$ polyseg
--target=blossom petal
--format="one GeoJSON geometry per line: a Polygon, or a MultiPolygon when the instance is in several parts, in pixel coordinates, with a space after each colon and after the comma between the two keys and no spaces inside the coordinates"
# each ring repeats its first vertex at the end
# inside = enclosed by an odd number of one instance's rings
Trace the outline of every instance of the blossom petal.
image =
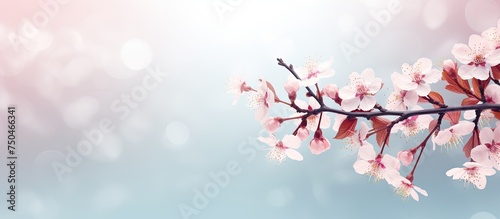
{"type": "Polygon", "coordinates": [[[471,151],[471,158],[475,161],[482,164],[490,165],[488,158],[490,150],[484,145],[480,145],[476,147],[474,147],[471,151]]]}
{"type": "Polygon", "coordinates": [[[361,147],[360,148],[358,152],[358,157],[364,160],[371,160],[375,159],[376,155],[376,154],[372,145],[371,144],[367,144],[361,147]]]}
{"type": "Polygon", "coordinates": [[[413,107],[414,106],[418,103],[418,98],[419,100],[418,93],[417,95],[416,91],[407,91],[404,97],[403,101],[405,106],[409,107],[413,107]]]}
{"type": "Polygon", "coordinates": [[[453,129],[454,134],[462,136],[469,134],[472,132],[475,126],[476,125],[472,122],[468,121],[461,121],[457,124],[453,126],[455,127],[453,129]]]}
{"type": "Polygon", "coordinates": [[[424,77],[425,82],[430,84],[438,82],[441,79],[442,75],[440,71],[436,69],[430,69],[425,75],[425,79],[424,77]]]}
{"type": "Polygon", "coordinates": [[[421,187],[413,186],[414,189],[421,194],[425,196],[428,196],[428,194],[425,190],[420,188],[421,187]]]}
{"type": "MultiPolygon", "coordinates": [[[[495,142],[500,142],[500,127],[497,126],[497,129],[496,127],[493,134],[495,142]]],[[[481,141],[482,143],[482,140],[481,141]]]]}
{"type": "Polygon", "coordinates": [[[370,81],[372,83],[368,84],[368,92],[372,94],[375,94],[376,93],[381,89],[382,85],[382,80],[379,78],[375,78],[377,79],[374,79],[370,81]]]}
{"type": "Polygon", "coordinates": [[[276,146],[277,142],[276,138],[273,136],[271,137],[259,137],[258,140],[262,142],[267,144],[272,147],[276,146]]]}
{"type": "Polygon", "coordinates": [[[300,138],[294,135],[285,135],[282,140],[284,146],[289,147],[287,148],[292,148],[296,149],[300,147],[301,142],[300,138]]]}
{"type": "Polygon", "coordinates": [[[486,127],[481,130],[479,135],[480,141],[480,142],[484,144],[485,143],[491,143],[494,139],[494,132],[491,128],[487,127],[486,127]]]}
{"type": "Polygon", "coordinates": [[[473,182],[476,187],[476,188],[480,189],[484,189],[486,186],[487,181],[486,176],[482,175],[478,175],[475,181],[473,181],[473,182]]]}
{"type": "Polygon", "coordinates": [[[370,110],[375,106],[376,102],[376,98],[374,96],[370,95],[366,95],[360,102],[359,104],[359,108],[362,110],[366,111],[370,110]]]}
{"type": "Polygon", "coordinates": [[[346,86],[340,89],[338,94],[341,99],[351,99],[355,97],[356,95],[356,90],[350,86],[346,86]]]}
{"type": "Polygon", "coordinates": [[[459,173],[464,171],[463,168],[453,168],[449,170],[446,173],[447,176],[454,176],[459,174],[459,173]]]}
{"type": "Polygon", "coordinates": [[[414,66],[420,66],[420,69],[421,73],[424,73],[432,69],[432,61],[430,59],[426,58],[420,58],[415,62],[414,66]]]}
{"type": "Polygon", "coordinates": [[[375,80],[375,74],[373,70],[374,69],[368,68],[364,70],[363,71],[361,74],[362,79],[367,82],[370,82],[375,80]]]}
{"type": "Polygon", "coordinates": [[[472,79],[473,77],[473,72],[475,71],[476,67],[469,65],[461,65],[458,70],[458,74],[461,78],[465,80],[472,79]]]}
{"type": "Polygon", "coordinates": [[[399,170],[400,168],[400,161],[396,158],[390,155],[386,154],[382,157],[382,162],[386,167],[387,168],[396,169],[394,170],[399,170]]]}
{"type": "Polygon", "coordinates": [[[301,100],[295,100],[294,102],[299,108],[303,109],[307,109],[309,105],[305,102],[301,100]]]}
{"type": "Polygon", "coordinates": [[[419,201],[419,197],[416,191],[412,189],[411,188],[410,194],[415,201],[419,201]]]}
{"type": "Polygon", "coordinates": [[[434,138],[434,142],[439,145],[443,145],[449,142],[452,137],[452,133],[448,130],[444,130],[439,132],[438,132],[437,136],[434,138]]]}
{"type": "Polygon", "coordinates": [[[268,108],[263,106],[262,106],[258,108],[255,113],[255,119],[259,121],[262,121],[267,118],[268,114],[268,108]]]}
{"type": "Polygon", "coordinates": [[[297,151],[293,149],[289,149],[285,150],[285,152],[287,156],[288,157],[293,160],[300,161],[304,160],[303,159],[303,156],[297,151]]]}
{"type": "Polygon", "coordinates": [[[500,64],[500,49],[496,49],[498,50],[494,50],[488,57],[485,61],[487,61],[485,62],[492,66],[496,66],[496,65],[500,64]]]}
{"type": "Polygon", "coordinates": [[[464,44],[455,44],[452,49],[452,53],[458,61],[459,61],[464,64],[467,64],[471,62],[472,61],[472,57],[470,57],[470,55],[472,52],[472,51],[469,46],[468,46],[464,44]]]}
{"type": "Polygon", "coordinates": [[[325,129],[329,128],[331,124],[331,120],[330,117],[324,114],[323,114],[320,126],[321,129],[325,129]]]}
{"type": "Polygon", "coordinates": [[[425,96],[429,94],[431,90],[430,85],[426,83],[422,83],[418,84],[415,90],[416,92],[419,96],[425,96]]]}
{"type": "Polygon", "coordinates": [[[396,86],[403,90],[413,90],[417,88],[417,84],[413,82],[412,83],[412,79],[410,76],[397,73],[394,76],[394,82],[396,86]]]}
{"type": "Polygon", "coordinates": [[[364,174],[369,171],[371,164],[368,162],[364,160],[357,160],[353,165],[354,170],[355,168],[356,173],[360,174],[364,174]]]}
{"type": "Polygon", "coordinates": [[[360,99],[358,98],[352,98],[350,99],[343,99],[341,103],[341,108],[345,111],[352,111],[358,108],[358,107],[360,103],[360,99]]]}
{"type": "Polygon", "coordinates": [[[475,110],[466,110],[468,111],[464,111],[464,118],[468,120],[475,119],[476,117],[476,115],[475,110]]]}
{"type": "Polygon", "coordinates": [[[489,78],[490,72],[490,67],[488,66],[480,66],[482,65],[475,67],[472,73],[474,78],[476,78],[480,80],[485,80],[489,78]]]}
{"type": "Polygon", "coordinates": [[[496,172],[493,168],[489,167],[483,167],[481,171],[485,176],[491,176],[495,174],[496,172]]]}

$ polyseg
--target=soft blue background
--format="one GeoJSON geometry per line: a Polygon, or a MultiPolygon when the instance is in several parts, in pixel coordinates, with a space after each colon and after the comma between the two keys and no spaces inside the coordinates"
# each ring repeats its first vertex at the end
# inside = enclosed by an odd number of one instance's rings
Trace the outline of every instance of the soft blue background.
{"type": "MultiPolygon", "coordinates": [[[[498,175],[488,178],[488,187],[483,190],[466,187],[444,175],[448,169],[460,166],[466,161],[460,149],[440,152],[427,149],[415,176],[415,184],[427,190],[429,197],[420,196],[420,202],[401,200],[385,182],[371,183],[366,176],[355,174],[352,165],[356,158],[351,151],[342,149],[344,141],[332,140],[332,149],[318,156],[311,155],[304,143],[300,150],[304,156],[303,162],[288,161],[278,166],[264,158],[267,146],[255,140],[263,131],[243,97],[237,106],[231,106],[232,96],[226,93],[227,79],[233,74],[244,74],[253,87],[261,76],[272,82],[284,98],[282,86],[289,73],[275,63],[278,56],[298,67],[310,59],[323,60],[333,56],[336,75],[327,82],[345,86],[349,72],[372,68],[386,83],[378,98],[383,104],[392,88],[388,76],[405,62],[410,63],[421,57],[428,57],[436,63],[452,56],[450,51],[454,43],[467,43],[469,35],[495,26],[500,14],[500,3],[492,0],[465,0],[451,1],[401,0],[402,9],[359,54],[354,54],[349,62],[339,49],[342,43],[353,44],[354,33],[351,28],[362,28],[373,20],[370,11],[386,10],[388,1],[321,1],[288,1],[240,0],[221,20],[213,6],[214,0],[198,1],[117,1],[84,3],[74,0],[45,30],[55,38],[48,50],[35,53],[25,69],[15,74],[3,73],[2,82],[7,97],[2,97],[2,106],[9,103],[18,104],[19,121],[20,156],[18,209],[16,213],[7,212],[5,202],[1,205],[0,218],[72,219],[87,218],[160,218],[171,219],[182,218],[179,209],[180,204],[191,205],[196,191],[213,182],[208,173],[223,171],[228,163],[237,162],[242,171],[230,178],[230,183],[209,201],[209,205],[190,218],[457,218],[500,218],[500,180],[498,175]],[[101,60],[102,52],[89,52],[90,48],[105,49],[119,63],[120,49],[124,42],[136,37],[148,43],[153,55],[150,66],[170,74],[123,121],[110,108],[112,101],[139,85],[147,70],[132,71],[133,75],[118,79],[109,75],[120,74],[124,68],[101,60]],[[84,137],[81,131],[95,128],[102,118],[110,118],[115,126],[115,132],[105,136],[104,144],[59,183],[50,165],[54,161],[63,162],[67,146],[74,148],[84,137]],[[76,55],[86,57],[92,65],[92,72],[72,86],[62,86],[56,82],[41,80],[54,67],[38,68],[76,55]],[[87,50],[61,57],[53,57],[58,46],[64,48],[63,30],[76,31],[84,40],[87,50]],[[76,108],[82,110],[66,118],[62,114],[68,105],[84,96],[94,99],[76,108]],[[71,17],[72,12],[86,18],[59,25],[63,16],[71,17]],[[78,114],[76,125],[72,118],[78,114]],[[93,107],[85,108],[91,102],[93,107]]],[[[398,150],[415,146],[417,141],[394,135],[388,152],[394,155],[398,150]]],[[[445,93],[441,82],[432,87],[445,95],[449,105],[458,105],[461,100],[445,93]]],[[[271,111],[272,115],[285,116],[293,113],[280,106],[271,111]]],[[[324,133],[331,139],[335,133],[330,129],[324,133]]],[[[7,189],[2,176],[0,192],[7,189]]],[[[280,135],[290,132],[294,127],[288,126],[280,135]]],[[[5,24],[5,29],[16,28],[5,24]]],[[[403,175],[410,170],[402,168],[403,175]]]]}

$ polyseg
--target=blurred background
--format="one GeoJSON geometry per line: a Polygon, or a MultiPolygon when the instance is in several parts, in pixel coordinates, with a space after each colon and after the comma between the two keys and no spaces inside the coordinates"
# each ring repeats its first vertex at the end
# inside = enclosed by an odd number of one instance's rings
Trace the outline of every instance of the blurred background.
{"type": "MultiPolygon", "coordinates": [[[[255,139],[264,134],[244,96],[236,107],[231,105],[233,96],[226,93],[228,78],[233,75],[244,75],[250,85],[256,86],[261,76],[273,83],[281,97],[286,97],[282,87],[289,73],[276,63],[278,57],[296,66],[304,65],[309,59],[321,61],[333,57],[336,75],[323,83],[346,85],[349,72],[372,68],[386,83],[377,99],[384,104],[391,90],[390,73],[401,70],[402,63],[412,63],[421,57],[431,58],[438,68],[443,59],[452,58],[451,49],[455,43],[467,43],[469,36],[496,26],[500,16],[500,2],[492,0],[362,0],[353,1],[253,0],[132,0],[128,1],[66,0],[1,0],[0,15],[0,87],[1,123],[6,124],[7,105],[16,105],[18,128],[17,195],[16,212],[7,211],[7,165],[0,165],[1,218],[15,219],[154,218],[388,218],[453,218],[492,219],[500,217],[500,180],[498,176],[489,177],[486,189],[478,190],[447,177],[445,171],[466,162],[460,148],[448,151],[433,151],[428,147],[416,172],[414,183],[430,194],[419,201],[401,200],[385,182],[374,183],[354,172],[352,165],[356,159],[354,152],[342,148],[346,142],[331,140],[332,149],[318,156],[312,155],[305,144],[298,150],[305,156],[302,162],[288,161],[278,166],[265,158],[267,146],[255,139]]],[[[406,138],[396,134],[391,140],[390,153],[416,146],[418,138],[406,138]]],[[[461,99],[444,90],[442,81],[432,87],[443,94],[449,105],[458,105],[461,99]]],[[[294,112],[280,105],[271,110],[271,116],[287,116],[294,112]]],[[[0,163],[6,163],[6,147],[1,147],[0,163]]],[[[286,126],[277,136],[292,132],[293,126],[286,126]]],[[[336,133],[329,128],[324,134],[332,139],[336,133]]],[[[402,175],[411,169],[402,167],[402,175]]]]}

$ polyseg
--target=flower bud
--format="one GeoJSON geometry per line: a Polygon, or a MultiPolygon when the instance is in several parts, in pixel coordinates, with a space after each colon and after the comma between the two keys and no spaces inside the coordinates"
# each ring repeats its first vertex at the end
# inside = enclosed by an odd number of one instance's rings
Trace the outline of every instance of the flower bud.
{"type": "Polygon", "coordinates": [[[289,98],[291,101],[295,101],[297,95],[296,94],[297,91],[299,90],[300,86],[297,80],[291,79],[289,81],[288,79],[284,86],[286,91],[287,91],[289,98]]]}
{"type": "Polygon", "coordinates": [[[403,165],[407,166],[411,164],[414,158],[414,152],[410,150],[403,150],[405,151],[401,151],[397,153],[398,160],[400,160],[403,165]]]}
{"type": "Polygon", "coordinates": [[[274,133],[276,130],[280,128],[281,124],[283,121],[283,119],[279,117],[272,117],[274,118],[269,118],[264,121],[263,125],[266,131],[270,133],[274,133]]]}

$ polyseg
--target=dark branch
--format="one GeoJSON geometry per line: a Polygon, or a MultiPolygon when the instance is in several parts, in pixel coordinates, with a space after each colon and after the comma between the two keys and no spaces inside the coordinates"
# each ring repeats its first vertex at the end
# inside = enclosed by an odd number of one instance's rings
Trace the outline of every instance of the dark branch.
{"type": "MultiPolygon", "coordinates": [[[[287,65],[281,58],[277,58],[278,64],[279,65],[285,67],[296,79],[301,80],[302,80],[298,74],[294,70],[292,65],[287,65]]],[[[308,87],[307,86],[305,87],[307,90],[309,95],[316,99],[320,105],[324,105],[322,101],[320,101],[320,98],[316,96],[312,90],[308,87]]]]}
{"type": "Polygon", "coordinates": [[[352,118],[356,117],[357,118],[361,117],[362,118],[370,119],[374,117],[383,116],[396,116],[400,117],[400,120],[403,120],[413,116],[422,115],[435,114],[451,112],[456,111],[479,110],[481,111],[489,109],[494,110],[500,110],[500,104],[495,104],[486,103],[482,104],[465,106],[461,106],[444,108],[436,108],[419,110],[405,111],[389,111],[375,112],[347,112],[342,110],[336,109],[331,108],[326,106],[323,106],[317,109],[312,110],[308,110],[302,109],[296,110],[300,113],[306,113],[315,115],[322,112],[328,112],[345,115],[352,118]]]}

